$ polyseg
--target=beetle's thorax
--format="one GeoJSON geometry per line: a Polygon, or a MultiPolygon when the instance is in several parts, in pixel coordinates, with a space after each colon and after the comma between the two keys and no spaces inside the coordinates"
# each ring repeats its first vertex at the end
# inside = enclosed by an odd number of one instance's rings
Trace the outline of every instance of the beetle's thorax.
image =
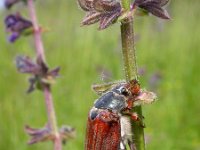
{"type": "Polygon", "coordinates": [[[123,86],[124,85],[120,85],[113,88],[113,89],[109,91],[104,94],[98,99],[96,101],[94,105],[95,108],[100,109],[107,109],[115,112],[119,112],[125,108],[127,107],[127,97],[121,94],[120,91],[120,90],[123,86]]]}

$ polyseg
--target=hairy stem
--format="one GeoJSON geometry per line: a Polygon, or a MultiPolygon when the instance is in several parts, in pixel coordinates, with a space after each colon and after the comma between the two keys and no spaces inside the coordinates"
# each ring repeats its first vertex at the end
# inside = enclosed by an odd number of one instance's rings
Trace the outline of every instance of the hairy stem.
{"type": "Polygon", "coordinates": [[[57,126],[56,117],[53,104],[53,101],[50,88],[48,85],[44,85],[43,87],[45,99],[46,107],[47,107],[48,119],[48,125],[50,126],[52,133],[54,133],[56,136],[58,132],[56,131],[58,131],[57,126]]]}
{"type": "MultiPolygon", "coordinates": [[[[56,116],[53,103],[53,100],[50,87],[49,85],[45,85],[44,83],[43,88],[43,90],[45,99],[46,109],[47,107],[48,121],[48,126],[50,127],[51,131],[54,136],[55,137],[53,143],[54,141],[54,150],[61,150],[62,148],[62,142],[58,132],[56,116]]],[[[45,62],[45,56],[43,44],[41,36],[41,32],[40,28],[38,24],[37,17],[34,4],[34,0],[28,0],[27,2],[29,10],[31,20],[33,24],[34,33],[34,37],[35,47],[37,58],[39,60],[43,60],[41,61],[45,62]]]]}
{"type": "MultiPolygon", "coordinates": [[[[123,59],[124,63],[124,67],[126,79],[126,81],[129,81],[133,79],[137,79],[137,68],[135,51],[134,44],[134,36],[133,23],[133,19],[134,18],[130,17],[121,22],[121,31],[122,47],[123,59]]],[[[145,148],[144,135],[144,131],[142,127],[138,126],[139,125],[134,122],[136,121],[132,121],[132,131],[133,137],[132,141],[134,142],[134,147],[136,147],[136,150],[144,150],[145,148]]],[[[129,10],[130,8],[130,1],[128,0],[122,0],[122,5],[125,10],[129,10]]],[[[142,109],[140,105],[139,107],[135,107],[132,111],[136,112],[141,118],[142,116],[142,109]]]]}
{"type": "Polygon", "coordinates": [[[45,61],[45,58],[44,49],[41,37],[41,32],[40,28],[38,24],[37,18],[35,10],[35,8],[33,0],[28,0],[28,4],[29,12],[31,18],[32,24],[33,22],[34,34],[34,39],[36,52],[37,58],[40,58],[45,61]]]}

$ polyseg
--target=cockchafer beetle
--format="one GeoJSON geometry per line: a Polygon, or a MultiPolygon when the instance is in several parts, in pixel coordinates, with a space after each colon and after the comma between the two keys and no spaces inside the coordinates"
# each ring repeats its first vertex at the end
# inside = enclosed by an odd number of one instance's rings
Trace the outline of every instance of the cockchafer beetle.
{"type": "Polygon", "coordinates": [[[96,93],[102,96],[98,99],[97,99],[89,113],[87,125],[86,135],[85,150],[125,150],[128,143],[131,150],[134,150],[134,144],[131,139],[133,135],[131,133],[131,126],[130,119],[141,122],[140,117],[135,113],[131,111],[133,107],[154,102],[156,98],[156,96],[154,93],[142,90],[137,80],[132,80],[129,82],[123,82],[125,81],[120,82],[110,83],[102,85],[94,85],[93,88],[96,93]]]}

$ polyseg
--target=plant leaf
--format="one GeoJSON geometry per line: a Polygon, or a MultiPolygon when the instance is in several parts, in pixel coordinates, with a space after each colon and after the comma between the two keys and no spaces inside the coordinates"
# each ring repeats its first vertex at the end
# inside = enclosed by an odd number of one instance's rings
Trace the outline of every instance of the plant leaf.
{"type": "Polygon", "coordinates": [[[82,25],[88,25],[93,24],[99,21],[102,15],[100,12],[89,12],[84,18],[82,21],[82,25]]]}
{"type": "Polygon", "coordinates": [[[143,1],[145,0],[139,1],[139,0],[135,2],[137,6],[141,8],[146,10],[152,14],[163,19],[170,19],[170,17],[167,11],[163,8],[161,7],[165,5],[170,1],[168,0],[149,0],[143,1]]]}
{"type": "Polygon", "coordinates": [[[170,17],[167,11],[164,9],[160,7],[155,5],[154,7],[148,6],[145,7],[144,9],[145,9],[152,14],[160,18],[165,19],[170,19],[170,17]]]}
{"type": "Polygon", "coordinates": [[[153,1],[157,1],[161,7],[162,7],[168,4],[170,0],[155,0],[153,1]]]}
{"type": "Polygon", "coordinates": [[[116,12],[112,13],[109,13],[111,14],[102,17],[100,21],[99,30],[105,29],[106,28],[112,24],[113,24],[115,20],[119,17],[120,13],[121,12],[116,12]]]}

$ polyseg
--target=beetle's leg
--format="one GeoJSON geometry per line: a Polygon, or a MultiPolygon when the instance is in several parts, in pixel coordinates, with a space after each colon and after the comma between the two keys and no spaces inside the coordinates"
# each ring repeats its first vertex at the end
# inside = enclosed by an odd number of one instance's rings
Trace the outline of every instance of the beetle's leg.
{"type": "Polygon", "coordinates": [[[138,115],[139,114],[135,113],[130,112],[130,113],[127,114],[130,115],[131,119],[135,121],[141,121],[141,120],[138,115]]]}
{"type": "Polygon", "coordinates": [[[131,112],[129,111],[131,110],[126,109],[128,110],[124,110],[123,113],[125,115],[131,116],[129,117],[134,121],[138,122],[141,127],[145,128],[145,125],[142,120],[144,117],[140,118],[142,117],[139,117],[137,113],[131,112]]]}
{"type": "Polygon", "coordinates": [[[122,137],[120,144],[120,149],[118,150],[126,150],[126,145],[122,137]]]}
{"type": "Polygon", "coordinates": [[[132,99],[133,98],[127,100],[127,105],[128,103],[127,109],[130,110],[133,108],[134,103],[132,99]]]}
{"type": "MultiPolygon", "coordinates": [[[[139,117],[137,113],[130,113],[131,119],[138,122],[141,127],[144,128],[145,128],[145,125],[141,118],[141,117],[139,117]]],[[[143,118],[144,117],[142,117],[142,118],[143,118]]]]}
{"type": "MultiPolygon", "coordinates": [[[[120,143],[120,149],[118,150],[127,150],[126,145],[125,139],[123,139],[123,136],[120,143]]],[[[128,145],[130,149],[131,150],[136,150],[136,146],[134,142],[129,139],[126,141],[128,141],[128,145]]]]}
{"type": "Polygon", "coordinates": [[[129,140],[128,143],[130,150],[136,150],[136,146],[135,143],[129,140]]]}

